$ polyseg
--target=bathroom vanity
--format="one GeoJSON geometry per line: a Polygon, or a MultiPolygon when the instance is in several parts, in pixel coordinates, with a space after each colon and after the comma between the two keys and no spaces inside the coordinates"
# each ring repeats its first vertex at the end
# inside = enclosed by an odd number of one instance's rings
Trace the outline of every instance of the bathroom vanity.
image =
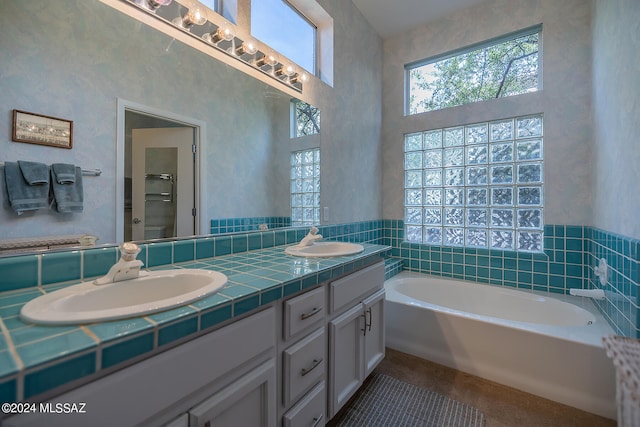
{"type": "Polygon", "coordinates": [[[386,247],[377,246],[369,253],[355,257],[335,258],[344,262],[327,263],[333,268],[316,270],[317,283],[301,281],[300,289],[294,292],[282,291],[282,297],[241,314],[238,308],[232,317],[206,332],[182,340],[179,344],[165,351],[157,351],[134,364],[110,370],[100,377],[45,401],[54,404],[84,403],[84,413],[40,413],[16,415],[3,422],[7,427],[53,425],[60,421],[66,426],[159,426],[176,427],[199,426],[321,426],[333,417],[355,392],[384,356],[385,347],[384,324],[384,264],[379,255],[386,247]]]}

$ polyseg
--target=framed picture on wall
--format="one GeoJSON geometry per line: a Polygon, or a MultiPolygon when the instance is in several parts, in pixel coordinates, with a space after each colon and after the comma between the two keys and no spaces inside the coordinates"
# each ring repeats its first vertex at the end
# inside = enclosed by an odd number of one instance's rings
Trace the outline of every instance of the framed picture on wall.
{"type": "Polygon", "coordinates": [[[72,149],[73,121],[22,111],[13,109],[13,125],[12,140],[18,142],[37,144],[70,149],[72,149]]]}

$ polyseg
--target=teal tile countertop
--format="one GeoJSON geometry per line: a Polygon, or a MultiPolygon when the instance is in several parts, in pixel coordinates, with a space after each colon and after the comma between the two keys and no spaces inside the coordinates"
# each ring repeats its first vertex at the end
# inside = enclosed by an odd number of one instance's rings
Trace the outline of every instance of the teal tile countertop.
{"type": "Polygon", "coordinates": [[[101,371],[118,365],[123,366],[170,347],[186,337],[195,337],[208,330],[213,330],[218,325],[260,307],[356,270],[377,261],[390,250],[390,246],[366,244],[364,252],[351,256],[327,258],[302,258],[286,255],[282,246],[153,267],[149,270],[159,270],[171,268],[193,268],[212,269],[225,274],[229,282],[217,293],[186,306],[142,317],[77,326],[39,326],[23,322],[19,316],[20,308],[29,301],[45,293],[78,283],[79,280],[46,284],[42,286],[4,292],[0,294],[0,402],[28,401],[43,395],[55,394],[57,388],[73,381],[95,379],[101,371]]]}

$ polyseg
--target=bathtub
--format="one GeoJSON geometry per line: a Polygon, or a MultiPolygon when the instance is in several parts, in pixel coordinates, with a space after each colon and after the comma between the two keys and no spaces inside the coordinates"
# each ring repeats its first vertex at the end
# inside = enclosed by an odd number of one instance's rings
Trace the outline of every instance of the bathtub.
{"type": "Polygon", "coordinates": [[[388,347],[527,392],[612,419],[616,418],[616,390],[615,371],[602,346],[601,336],[615,334],[592,302],[586,298],[524,291],[409,272],[403,272],[385,281],[386,299],[386,340],[388,347]]]}

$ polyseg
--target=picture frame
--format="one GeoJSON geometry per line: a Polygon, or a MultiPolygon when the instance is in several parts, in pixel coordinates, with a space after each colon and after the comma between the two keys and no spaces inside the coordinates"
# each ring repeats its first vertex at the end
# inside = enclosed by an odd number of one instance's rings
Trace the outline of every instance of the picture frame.
{"type": "Polygon", "coordinates": [[[73,122],[69,120],[13,109],[13,122],[12,141],[50,146],[61,148],[71,149],[73,137],[73,122]]]}

